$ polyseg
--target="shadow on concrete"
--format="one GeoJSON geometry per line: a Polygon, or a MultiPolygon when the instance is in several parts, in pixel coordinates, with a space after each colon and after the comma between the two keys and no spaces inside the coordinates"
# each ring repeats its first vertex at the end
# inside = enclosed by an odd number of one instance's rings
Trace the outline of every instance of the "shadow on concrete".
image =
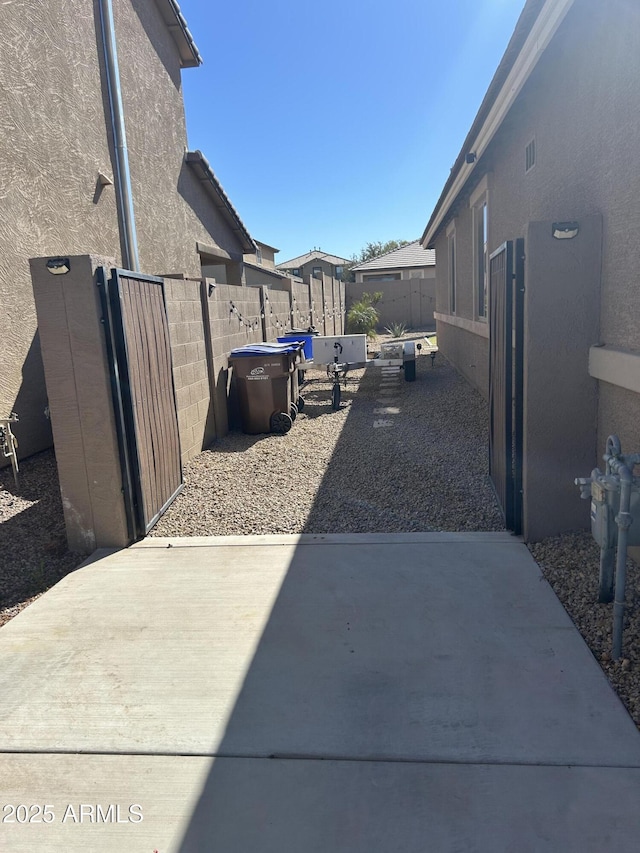
{"type": "MultiPolygon", "coordinates": [[[[436,587],[432,601],[425,599],[418,568],[424,558],[421,545],[396,550],[374,542],[352,546],[297,546],[248,670],[196,808],[177,848],[182,853],[196,853],[206,849],[250,853],[353,851],[424,851],[425,805],[416,790],[403,792],[404,805],[392,804],[393,775],[430,743],[429,730],[420,730],[425,655],[435,654],[445,671],[453,663],[442,636],[430,650],[420,635],[440,597],[436,587]],[[381,810],[369,808],[378,797],[381,810]],[[344,784],[344,792],[337,793],[335,784],[344,784]],[[387,580],[392,564],[394,581],[387,580]],[[397,821],[385,819],[395,812],[397,821]]],[[[411,429],[412,439],[400,444],[401,430],[373,425],[379,420],[381,372],[371,369],[343,395],[354,400],[305,528],[305,533],[430,531],[432,516],[443,523],[428,501],[451,502],[458,485],[429,487],[450,424],[440,422],[434,400],[451,386],[451,369],[443,362],[437,370],[423,357],[415,384],[405,382],[402,373],[393,389],[398,418],[425,420],[425,430],[411,429]],[[414,499],[424,475],[425,503],[414,499]],[[428,417],[424,394],[430,399],[433,411],[428,417]]],[[[448,739],[451,725],[469,733],[476,724],[473,696],[468,695],[461,718],[444,696],[440,723],[448,739]]],[[[307,417],[331,417],[330,388],[308,386],[305,392],[307,417]]],[[[496,504],[486,481],[480,489],[476,526],[482,528],[485,503],[496,504]]],[[[487,442],[482,418],[469,428],[471,440],[487,442]]],[[[456,466],[456,460],[442,458],[441,463],[456,466]]],[[[470,555],[480,569],[483,557],[470,555]]],[[[478,573],[470,582],[481,587],[478,573]]],[[[494,530],[503,528],[497,514],[494,530]]],[[[469,613],[460,618],[473,623],[469,613]]],[[[485,404],[478,398],[478,413],[485,404]]]]}

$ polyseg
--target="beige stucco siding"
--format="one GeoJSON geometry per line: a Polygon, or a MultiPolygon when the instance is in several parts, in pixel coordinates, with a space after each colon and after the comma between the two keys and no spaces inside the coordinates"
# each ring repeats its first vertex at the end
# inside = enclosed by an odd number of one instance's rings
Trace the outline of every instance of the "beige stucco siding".
{"type": "MultiPolygon", "coordinates": [[[[96,2],[72,0],[50,0],[45,4],[18,0],[0,5],[0,31],[4,40],[0,58],[0,190],[3,196],[0,223],[0,338],[4,365],[0,375],[0,418],[15,409],[21,418],[16,430],[24,456],[50,445],[50,428],[45,414],[46,400],[28,261],[31,256],[97,254],[122,259],[114,185],[95,191],[99,171],[113,180],[112,144],[101,54],[101,36],[96,2]]],[[[196,243],[217,244],[240,262],[243,248],[184,159],[186,133],[178,50],[153,0],[114,0],[114,12],[141,271],[148,273],[201,273],[196,243]]]]}
{"type": "MultiPolygon", "coordinates": [[[[146,272],[182,272],[192,276],[200,275],[200,264],[195,242],[211,243],[211,238],[222,248],[241,259],[242,248],[190,168],[183,162],[187,138],[178,51],[155,3],[148,0],[116,0],[114,12],[118,37],[119,57],[141,268],[146,272]]],[[[189,68],[185,73],[199,73],[189,68]]]]}
{"type": "Polygon", "coordinates": [[[61,0],[40,4],[18,0],[0,5],[0,30],[4,44],[0,56],[0,117],[0,190],[2,194],[2,215],[0,219],[0,337],[3,366],[0,376],[0,417],[16,409],[22,421],[16,429],[22,454],[32,452],[50,443],[50,427],[44,413],[46,400],[38,340],[34,341],[36,322],[28,260],[32,256],[92,251],[103,255],[120,255],[113,187],[106,187],[98,199],[94,199],[98,171],[114,174],[107,141],[100,83],[93,4],[61,0]]]}
{"type": "MultiPolygon", "coordinates": [[[[624,0],[605,5],[593,0],[581,0],[575,3],[523,90],[478,167],[478,174],[490,172],[489,209],[489,249],[493,251],[505,240],[524,236],[528,222],[542,220],[579,220],[597,212],[603,215],[603,233],[600,341],[610,346],[640,352],[640,288],[637,284],[640,265],[640,170],[635,165],[640,128],[640,98],[636,81],[640,78],[640,52],[638,48],[638,13],[624,0]],[[536,165],[525,175],[525,147],[535,138],[536,165]]],[[[458,315],[473,319],[472,255],[472,217],[468,199],[472,183],[455,208],[458,255],[458,315]]],[[[630,393],[620,394],[600,385],[599,446],[612,429],[632,436],[640,415],[640,397],[630,393]]],[[[435,243],[437,258],[437,311],[448,313],[448,261],[446,235],[442,228],[435,243]]],[[[462,337],[457,352],[461,363],[473,363],[473,352],[465,352],[462,337]]],[[[461,337],[456,329],[444,334],[461,337]]]]}

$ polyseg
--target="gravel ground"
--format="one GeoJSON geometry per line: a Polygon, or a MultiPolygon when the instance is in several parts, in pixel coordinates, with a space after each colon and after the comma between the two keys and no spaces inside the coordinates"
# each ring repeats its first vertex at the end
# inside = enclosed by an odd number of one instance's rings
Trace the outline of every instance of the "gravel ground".
{"type": "Polygon", "coordinates": [[[4,624],[43,592],[80,564],[83,558],[67,550],[63,516],[54,454],[50,450],[25,460],[20,467],[20,487],[16,489],[10,467],[0,470],[0,625],[4,624]]]}
{"type": "MultiPolygon", "coordinates": [[[[622,652],[622,657],[614,663],[610,658],[614,604],[598,604],[599,548],[588,531],[582,531],[549,539],[530,545],[529,549],[566,610],[639,728],[640,726],[640,574],[634,562],[629,560],[627,566],[626,602],[622,652]]],[[[585,502],[585,514],[589,506],[585,502]]]]}
{"type": "Polygon", "coordinates": [[[153,536],[220,535],[266,533],[396,532],[446,530],[502,530],[503,522],[487,479],[487,411],[482,398],[440,357],[432,369],[430,357],[419,357],[416,382],[405,382],[400,371],[385,380],[379,368],[350,372],[339,412],[331,410],[331,386],[324,371],[307,371],[313,380],[303,392],[306,407],[286,436],[231,434],[185,466],[185,489],[153,530],[153,536]]]}
{"type": "MultiPolygon", "coordinates": [[[[307,406],[286,436],[248,436],[234,432],[185,466],[185,489],[152,532],[153,536],[316,532],[390,532],[448,530],[502,530],[502,519],[487,480],[487,413],[485,401],[438,355],[433,369],[429,357],[419,357],[416,383],[383,379],[379,368],[353,372],[343,393],[341,411],[331,411],[329,383],[321,372],[307,373],[315,379],[303,392],[307,406]]],[[[21,463],[21,487],[16,491],[10,469],[0,470],[0,625],[5,623],[83,560],[66,549],[63,517],[53,452],[44,452],[21,463]]],[[[538,564],[639,727],[640,717],[640,572],[630,563],[622,661],[610,661],[612,605],[597,604],[598,548],[587,531],[545,540],[529,547],[538,564]]]]}

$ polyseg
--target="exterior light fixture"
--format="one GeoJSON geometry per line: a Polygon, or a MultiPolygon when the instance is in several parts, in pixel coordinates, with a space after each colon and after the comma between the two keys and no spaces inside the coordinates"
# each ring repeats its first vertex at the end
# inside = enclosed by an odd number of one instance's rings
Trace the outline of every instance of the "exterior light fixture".
{"type": "Polygon", "coordinates": [[[552,226],[552,236],[556,239],[571,239],[577,236],[579,232],[579,223],[574,221],[575,222],[555,222],[552,226]]]}
{"type": "Polygon", "coordinates": [[[466,154],[465,158],[465,162],[468,164],[472,164],[476,161],[477,157],[476,153],[474,152],[470,152],[466,154]]]}
{"type": "Polygon", "coordinates": [[[53,275],[62,275],[67,274],[70,270],[70,259],[63,257],[55,257],[47,259],[46,266],[49,272],[53,275]]]}

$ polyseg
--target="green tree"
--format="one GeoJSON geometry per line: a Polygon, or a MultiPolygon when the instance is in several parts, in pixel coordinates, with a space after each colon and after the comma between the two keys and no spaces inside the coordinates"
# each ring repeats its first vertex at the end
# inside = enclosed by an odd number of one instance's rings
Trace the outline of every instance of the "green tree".
{"type": "Polygon", "coordinates": [[[360,300],[352,305],[347,314],[347,332],[350,334],[365,334],[370,338],[375,338],[376,329],[379,321],[379,314],[375,307],[382,298],[382,292],[369,293],[364,292],[360,300]]]}

